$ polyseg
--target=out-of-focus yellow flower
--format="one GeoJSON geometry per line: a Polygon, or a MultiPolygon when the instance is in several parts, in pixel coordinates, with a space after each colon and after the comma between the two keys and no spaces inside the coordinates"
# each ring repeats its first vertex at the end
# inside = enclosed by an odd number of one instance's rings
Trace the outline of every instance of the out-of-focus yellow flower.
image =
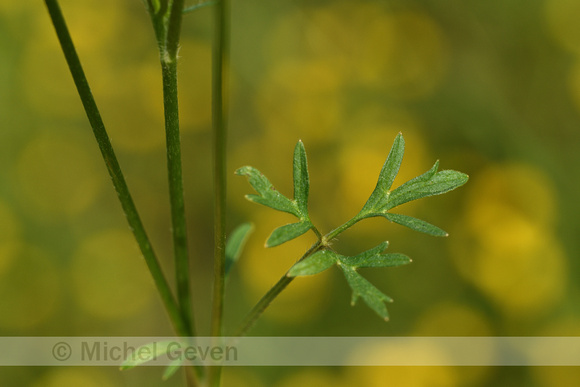
{"type": "Polygon", "coordinates": [[[269,74],[258,91],[256,99],[256,108],[267,130],[276,133],[291,133],[297,138],[302,138],[308,143],[325,140],[338,125],[341,117],[342,106],[338,89],[338,78],[336,72],[331,63],[324,61],[290,61],[282,63],[269,74]]]}
{"type": "Polygon", "coordinates": [[[488,320],[482,313],[466,305],[454,304],[456,303],[445,303],[437,304],[427,310],[422,314],[417,323],[413,332],[415,336],[493,336],[493,332],[488,320]]]}
{"type": "Polygon", "coordinates": [[[547,22],[551,32],[554,37],[562,46],[570,51],[580,54],[580,25],[578,22],[578,16],[580,13],[580,3],[575,0],[548,0],[545,2],[547,22]]]}
{"type": "Polygon", "coordinates": [[[327,6],[316,8],[305,13],[301,10],[287,15],[277,23],[276,29],[268,41],[267,50],[274,63],[287,61],[298,58],[318,61],[323,60],[331,64],[340,76],[343,84],[358,85],[374,88],[386,88],[392,91],[395,97],[413,98],[425,95],[432,91],[439,82],[445,72],[448,54],[444,37],[440,28],[428,15],[416,10],[391,11],[377,3],[356,3],[340,1],[327,6]]]}
{"type": "MultiPolygon", "coordinates": [[[[37,7],[43,10],[34,15],[36,19],[31,24],[35,37],[28,40],[21,61],[21,79],[25,96],[36,112],[51,117],[74,117],[80,110],[80,100],[65,61],[55,33],[44,8],[37,7]]],[[[114,0],[91,0],[79,2],[75,1],[63,3],[62,7],[69,29],[91,85],[95,86],[108,71],[106,64],[110,62],[110,56],[104,53],[113,48],[119,40],[123,8],[114,0]],[[93,72],[96,68],[102,71],[93,72]]]]}
{"type": "MultiPolygon", "coordinates": [[[[580,367],[562,366],[545,366],[541,367],[532,367],[529,369],[540,387],[561,386],[575,386],[580,378],[580,367]]],[[[537,333],[537,336],[548,336],[576,337],[580,336],[580,318],[565,316],[558,319],[537,333]]],[[[574,354],[567,354],[563,357],[569,358],[573,358],[574,354]]],[[[544,354],[539,353],[542,358],[544,354]]],[[[573,309],[573,313],[577,312],[573,309]]]]}
{"type": "Polygon", "coordinates": [[[549,310],[550,305],[555,305],[563,295],[567,280],[566,271],[567,267],[566,258],[560,243],[553,232],[556,208],[553,186],[548,177],[532,167],[524,165],[503,165],[491,167],[473,177],[467,189],[466,216],[461,229],[456,230],[458,241],[453,244],[455,261],[462,275],[474,284],[509,316],[530,316],[549,310]]]}
{"type": "MultiPolygon", "coordinates": [[[[426,387],[441,386],[450,387],[459,385],[456,369],[452,367],[422,366],[367,366],[363,367],[347,367],[346,379],[351,383],[348,385],[356,385],[372,387],[381,387],[387,385],[411,387],[426,387]]],[[[417,355],[427,361],[444,362],[446,355],[436,347],[430,345],[426,341],[415,345],[390,344],[389,346],[369,345],[360,348],[351,355],[354,362],[359,362],[373,364],[374,362],[405,363],[405,359],[409,359],[410,364],[417,360],[417,355]]]]}
{"type": "Polygon", "coordinates": [[[344,379],[333,374],[328,371],[313,369],[306,369],[295,372],[286,377],[279,382],[275,384],[275,387],[292,387],[296,386],[311,387],[333,387],[350,386],[344,379]]]}
{"type": "Polygon", "coordinates": [[[150,275],[134,240],[128,231],[107,230],[98,234],[93,235],[82,242],[74,256],[71,265],[70,272],[74,296],[80,307],[91,315],[106,320],[112,320],[130,317],[142,311],[148,306],[152,299],[154,288],[150,275]]]}
{"type": "Polygon", "coordinates": [[[17,168],[18,188],[23,207],[37,216],[47,216],[51,219],[77,215],[91,204],[96,197],[101,183],[102,169],[98,165],[97,153],[87,152],[86,144],[70,135],[66,138],[47,129],[47,133],[32,139],[22,152],[18,160],[17,168]]]}
{"type": "MultiPolygon", "coordinates": [[[[442,336],[493,336],[493,330],[488,319],[479,311],[469,306],[448,302],[435,305],[424,312],[418,320],[415,327],[412,331],[412,335],[417,337],[442,336]]],[[[459,381],[459,385],[483,385],[483,381],[490,375],[490,367],[457,367],[453,369],[459,381]]],[[[480,345],[477,349],[478,356],[482,359],[487,359],[491,361],[495,355],[493,348],[480,345]]]]}
{"type": "Polygon", "coordinates": [[[57,367],[44,374],[32,384],[32,387],[76,387],[80,386],[87,387],[111,387],[115,385],[105,374],[102,370],[96,367],[91,368],[69,367],[57,367]]]}
{"type": "Polygon", "coordinates": [[[2,313],[0,313],[0,329],[12,330],[25,332],[46,322],[56,312],[61,293],[61,280],[54,264],[54,258],[48,256],[45,252],[30,246],[23,246],[20,250],[18,255],[14,257],[10,266],[0,276],[0,300],[2,300],[2,313]]]}

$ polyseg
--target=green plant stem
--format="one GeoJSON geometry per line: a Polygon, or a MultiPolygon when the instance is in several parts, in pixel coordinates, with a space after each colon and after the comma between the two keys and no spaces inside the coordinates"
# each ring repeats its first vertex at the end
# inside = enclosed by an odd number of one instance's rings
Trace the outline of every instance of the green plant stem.
{"type": "MultiPolygon", "coordinates": [[[[214,175],[214,276],[211,335],[215,337],[222,336],[224,300],[225,266],[226,222],[226,194],[227,180],[226,176],[227,164],[227,126],[225,110],[225,91],[226,87],[225,74],[228,59],[227,0],[221,0],[216,3],[214,10],[214,36],[212,66],[212,108],[214,175]]],[[[221,366],[212,367],[210,375],[210,386],[220,386],[221,366]]]]}
{"type": "MultiPolygon", "coordinates": [[[[259,318],[277,296],[292,282],[295,277],[290,277],[286,274],[280,278],[276,284],[267,292],[249,312],[243,321],[241,326],[235,334],[234,336],[238,337],[245,336],[249,330],[253,327],[258,318],[259,318]]],[[[297,262],[299,262],[305,259],[323,246],[323,245],[320,239],[309,248],[297,262]]]]}
{"type": "Polygon", "coordinates": [[[333,230],[324,236],[322,239],[324,245],[328,245],[331,243],[332,239],[336,238],[338,235],[345,231],[364,218],[360,216],[360,213],[342,225],[333,230]]]}
{"type": "Polygon", "coordinates": [[[180,137],[177,94],[177,60],[168,61],[162,60],[163,88],[163,93],[165,113],[165,122],[169,192],[171,209],[172,231],[177,291],[177,296],[181,312],[188,327],[188,336],[194,336],[195,332],[192,315],[187,234],[183,188],[180,137]]]}
{"type": "Polygon", "coordinates": [[[181,25],[183,13],[184,5],[184,0],[172,0],[169,12],[169,18],[167,28],[167,32],[165,46],[167,56],[173,60],[177,60],[177,53],[179,48],[179,44],[181,31],[181,25]]]}
{"type": "Polygon", "coordinates": [[[181,314],[152,247],[130,193],[95,101],[90,88],[57,0],[45,0],[46,5],[81,100],[117,194],[130,227],[142,253],[173,326],[177,334],[185,336],[189,333],[189,329],[181,314]]]}
{"type": "MultiPolygon", "coordinates": [[[[258,302],[251,310],[245,318],[241,326],[236,333],[235,336],[244,336],[252,328],[256,321],[278,295],[291,283],[294,278],[284,275],[258,302]]],[[[362,219],[363,218],[359,214],[322,237],[320,233],[316,228],[313,229],[319,240],[296,262],[300,262],[321,248],[330,246],[332,239],[333,239],[362,219]]]]}

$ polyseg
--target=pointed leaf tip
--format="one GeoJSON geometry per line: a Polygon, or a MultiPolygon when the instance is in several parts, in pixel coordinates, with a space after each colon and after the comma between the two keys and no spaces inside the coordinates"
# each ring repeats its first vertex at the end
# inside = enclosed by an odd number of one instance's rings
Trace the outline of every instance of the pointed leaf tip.
{"type": "Polygon", "coordinates": [[[308,207],[309,185],[309,178],[306,153],[304,145],[302,141],[298,141],[295,147],[293,159],[293,172],[294,194],[294,199],[300,211],[302,218],[307,219],[308,217],[308,207]]]}
{"type": "Polygon", "coordinates": [[[429,223],[425,221],[412,217],[406,215],[391,213],[384,213],[383,216],[389,220],[393,222],[404,226],[416,231],[422,232],[432,236],[444,237],[448,235],[448,233],[440,228],[429,223]]]}
{"type": "Polygon", "coordinates": [[[231,270],[234,265],[238,260],[241,254],[245,244],[249,236],[253,232],[254,226],[250,223],[243,223],[234,230],[227,239],[225,251],[225,278],[227,279],[231,270]]]}
{"type": "Polygon", "coordinates": [[[376,209],[384,205],[384,201],[388,198],[389,191],[395,179],[398,174],[403,157],[405,148],[405,143],[402,134],[399,132],[395,139],[385,162],[380,172],[378,180],[375,188],[368,200],[365,204],[361,212],[376,212],[376,209]]]}

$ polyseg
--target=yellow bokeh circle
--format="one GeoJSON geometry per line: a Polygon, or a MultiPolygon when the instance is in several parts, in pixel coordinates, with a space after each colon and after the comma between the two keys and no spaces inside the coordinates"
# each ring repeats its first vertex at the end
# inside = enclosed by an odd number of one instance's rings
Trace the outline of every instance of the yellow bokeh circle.
{"type": "MultiPolygon", "coordinates": [[[[429,94],[440,82],[446,71],[449,54],[445,37],[439,25],[426,13],[417,8],[413,10],[393,10],[373,2],[356,3],[344,1],[337,1],[324,6],[308,10],[306,17],[304,11],[289,12],[281,18],[267,40],[265,48],[271,62],[276,64],[297,60],[325,61],[331,66],[332,72],[339,76],[342,84],[358,85],[373,88],[387,88],[395,97],[414,98],[429,94]]],[[[292,80],[292,74],[288,73],[288,79],[292,80]]]]}
{"type": "Polygon", "coordinates": [[[155,289],[145,263],[132,236],[129,231],[107,230],[91,236],[83,241],[76,252],[71,263],[70,272],[72,283],[72,292],[77,302],[81,308],[91,315],[106,320],[112,320],[130,317],[144,310],[150,304],[155,289]]]}
{"type": "Polygon", "coordinates": [[[89,151],[84,143],[75,139],[74,136],[65,137],[61,134],[50,133],[41,135],[31,140],[21,153],[18,160],[17,169],[19,189],[23,206],[29,211],[33,211],[38,215],[47,215],[53,217],[64,217],[76,215],[88,207],[96,198],[102,177],[103,167],[98,165],[98,153],[89,151]]]}
{"type": "Polygon", "coordinates": [[[111,387],[115,385],[103,372],[97,368],[63,367],[57,367],[44,374],[33,383],[31,387],[77,387],[81,386],[86,387],[111,387]]]}
{"type": "Polygon", "coordinates": [[[34,328],[46,322],[56,311],[61,294],[61,290],[59,274],[54,264],[54,258],[47,256],[44,251],[30,246],[23,246],[18,255],[14,257],[10,267],[0,275],[0,298],[2,302],[2,313],[0,313],[0,328],[5,329],[23,331],[34,328]]]}
{"type": "Polygon", "coordinates": [[[545,13],[549,29],[553,36],[560,45],[568,50],[576,53],[580,53],[580,25],[578,22],[578,16],[580,13],[580,2],[573,0],[547,0],[545,3],[545,13]]]}
{"type": "Polygon", "coordinates": [[[256,108],[265,128],[274,133],[292,133],[298,138],[303,138],[309,142],[325,140],[339,124],[341,116],[342,104],[338,90],[339,79],[335,69],[330,62],[311,60],[296,60],[282,63],[272,70],[264,80],[256,95],[256,108]]]}
{"type": "Polygon", "coordinates": [[[476,286],[508,316],[529,316],[544,312],[561,300],[567,285],[567,260],[560,242],[554,234],[554,225],[556,217],[556,200],[553,184],[546,175],[530,166],[518,164],[491,166],[476,175],[467,187],[465,218],[461,228],[456,229],[456,240],[452,247],[456,264],[461,274],[476,286]]]}
{"type": "MultiPolygon", "coordinates": [[[[458,385],[457,371],[454,367],[424,366],[380,366],[348,367],[346,377],[354,386],[381,387],[387,385],[411,387],[432,387],[437,386],[446,387],[458,385]]],[[[405,344],[393,343],[386,346],[379,344],[367,344],[355,350],[350,356],[354,364],[373,364],[382,363],[395,364],[413,364],[418,356],[428,362],[447,362],[445,353],[425,340],[424,342],[415,344],[405,344]],[[409,359],[408,363],[404,360],[409,359]]]]}
{"type": "Polygon", "coordinates": [[[293,387],[297,386],[306,387],[345,387],[349,385],[344,379],[339,377],[328,371],[316,369],[307,368],[303,370],[299,370],[284,378],[282,380],[275,384],[275,387],[293,387]]]}

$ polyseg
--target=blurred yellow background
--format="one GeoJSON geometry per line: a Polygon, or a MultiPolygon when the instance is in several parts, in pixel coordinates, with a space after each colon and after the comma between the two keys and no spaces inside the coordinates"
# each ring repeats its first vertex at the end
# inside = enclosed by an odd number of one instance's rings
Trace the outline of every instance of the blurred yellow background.
{"type": "MultiPolygon", "coordinates": [[[[407,151],[395,186],[429,169],[438,158],[442,169],[456,169],[471,175],[468,184],[452,193],[403,206],[400,212],[430,221],[451,233],[445,240],[422,235],[380,219],[367,220],[341,236],[334,246],[346,254],[358,253],[389,239],[391,251],[411,255],[413,264],[395,269],[366,271],[362,274],[396,302],[388,306],[392,319],[386,324],[362,303],[350,307],[350,289],[337,271],[295,280],[264,315],[251,335],[399,336],[570,336],[580,334],[579,194],[580,160],[580,2],[572,0],[465,1],[294,0],[284,1],[232,0],[229,141],[229,229],[246,220],[257,226],[227,287],[226,332],[232,332],[247,311],[314,241],[310,235],[266,251],[262,245],[271,231],[292,218],[244,200],[251,187],[233,171],[244,164],[260,169],[283,194],[292,195],[292,150],[297,140],[303,139],[308,153],[311,182],[310,213],[315,224],[325,233],[355,215],[370,195],[396,133],[403,132],[407,151]]],[[[4,0],[0,6],[0,336],[161,336],[173,334],[145,265],[132,238],[105,169],[45,9],[41,2],[4,0]]],[[[96,99],[146,227],[170,280],[172,271],[160,74],[154,37],[148,16],[140,0],[61,0],[61,4],[96,99]]],[[[180,101],[184,173],[198,332],[208,335],[212,264],[211,113],[211,6],[184,17],[180,69],[180,101]]],[[[527,368],[274,368],[227,368],[223,386],[510,386],[573,386],[580,380],[580,369],[551,367],[527,368]]],[[[160,386],[161,371],[154,368],[121,372],[105,368],[0,368],[1,386],[160,386]]],[[[163,385],[179,386],[178,376],[163,385]]]]}

